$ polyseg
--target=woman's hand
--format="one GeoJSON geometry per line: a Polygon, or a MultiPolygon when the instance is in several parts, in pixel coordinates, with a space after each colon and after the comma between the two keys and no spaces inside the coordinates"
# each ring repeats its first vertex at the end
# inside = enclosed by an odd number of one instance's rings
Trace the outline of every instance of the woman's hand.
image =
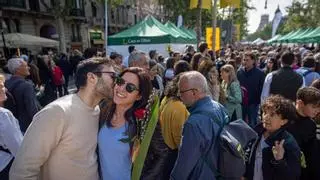
{"type": "Polygon", "coordinates": [[[280,141],[275,141],[275,145],[272,148],[272,152],[275,159],[276,160],[278,161],[283,159],[285,151],[283,145],[285,141],[284,139],[282,140],[279,142],[280,141]]]}

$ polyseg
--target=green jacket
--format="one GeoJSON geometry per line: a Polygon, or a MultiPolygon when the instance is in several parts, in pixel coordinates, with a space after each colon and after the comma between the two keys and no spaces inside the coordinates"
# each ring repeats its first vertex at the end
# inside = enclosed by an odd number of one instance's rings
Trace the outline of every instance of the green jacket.
{"type": "Polygon", "coordinates": [[[240,85],[238,81],[236,81],[232,82],[229,86],[223,81],[221,85],[222,85],[222,87],[225,92],[226,98],[226,102],[224,105],[227,110],[230,117],[232,117],[232,116],[235,111],[237,119],[243,118],[242,117],[242,105],[241,107],[242,99],[242,95],[240,85]]]}

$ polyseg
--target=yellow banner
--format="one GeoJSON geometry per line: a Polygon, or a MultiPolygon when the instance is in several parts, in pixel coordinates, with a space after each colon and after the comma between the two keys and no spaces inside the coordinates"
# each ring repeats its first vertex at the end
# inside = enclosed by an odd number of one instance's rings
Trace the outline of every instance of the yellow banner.
{"type": "MultiPolygon", "coordinates": [[[[211,27],[207,27],[206,30],[206,43],[208,44],[208,48],[211,49],[212,49],[212,44],[213,28],[211,27]]],[[[216,28],[215,45],[215,51],[220,50],[220,28],[216,28]]]]}
{"type": "Polygon", "coordinates": [[[220,0],[220,8],[227,8],[225,7],[230,6],[236,8],[240,8],[240,0],[220,0]]]}
{"type": "MultiPolygon", "coordinates": [[[[202,1],[202,5],[201,8],[204,9],[211,9],[211,0],[200,0],[202,1]]],[[[198,6],[199,0],[190,0],[190,9],[197,8],[198,6]]]]}
{"type": "Polygon", "coordinates": [[[236,24],[234,25],[235,27],[235,32],[236,40],[239,41],[240,41],[240,24],[236,24]]]}

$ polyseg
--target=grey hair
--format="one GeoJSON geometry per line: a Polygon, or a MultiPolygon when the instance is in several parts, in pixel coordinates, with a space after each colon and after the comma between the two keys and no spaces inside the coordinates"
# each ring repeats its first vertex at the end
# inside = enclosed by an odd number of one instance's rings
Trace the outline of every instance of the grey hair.
{"type": "Polygon", "coordinates": [[[15,74],[16,71],[21,65],[24,61],[22,58],[12,58],[8,60],[8,62],[7,67],[8,65],[8,70],[9,70],[11,74],[15,74]]]}
{"type": "Polygon", "coordinates": [[[207,81],[206,79],[200,72],[196,71],[189,71],[181,74],[179,84],[181,80],[186,80],[190,86],[197,89],[201,92],[205,94],[208,94],[209,90],[207,81]]]}
{"type": "Polygon", "coordinates": [[[143,56],[146,56],[146,53],[141,51],[134,51],[129,55],[128,59],[128,63],[129,67],[133,66],[133,63],[141,60],[143,56]]]}

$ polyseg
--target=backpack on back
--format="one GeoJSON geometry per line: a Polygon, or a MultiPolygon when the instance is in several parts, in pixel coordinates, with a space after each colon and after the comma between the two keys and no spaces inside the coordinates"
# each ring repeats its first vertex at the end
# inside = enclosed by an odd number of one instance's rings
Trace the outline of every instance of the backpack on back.
{"type": "MultiPolygon", "coordinates": [[[[214,173],[217,179],[240,179],[244,175],[246,168],[244,147],[250,142],[258,137],[257,133],[244,121],[240,119],[228,123],[224,125],[220,122],[215,119],[210,112],[203,111],[198,113],[201,114],[212,117],[212,120],[219,125],[220,129],[218,135],[217,142],[219,154],[218,161],[218,167],[214,167],[214,165],[206,161],[208,153],[203,157],[204,160],[208,165],[214,173]]],[[[212,140],[209,150],[209,152],[212,148],[213,144],[213,140],[212,140]]]]}

